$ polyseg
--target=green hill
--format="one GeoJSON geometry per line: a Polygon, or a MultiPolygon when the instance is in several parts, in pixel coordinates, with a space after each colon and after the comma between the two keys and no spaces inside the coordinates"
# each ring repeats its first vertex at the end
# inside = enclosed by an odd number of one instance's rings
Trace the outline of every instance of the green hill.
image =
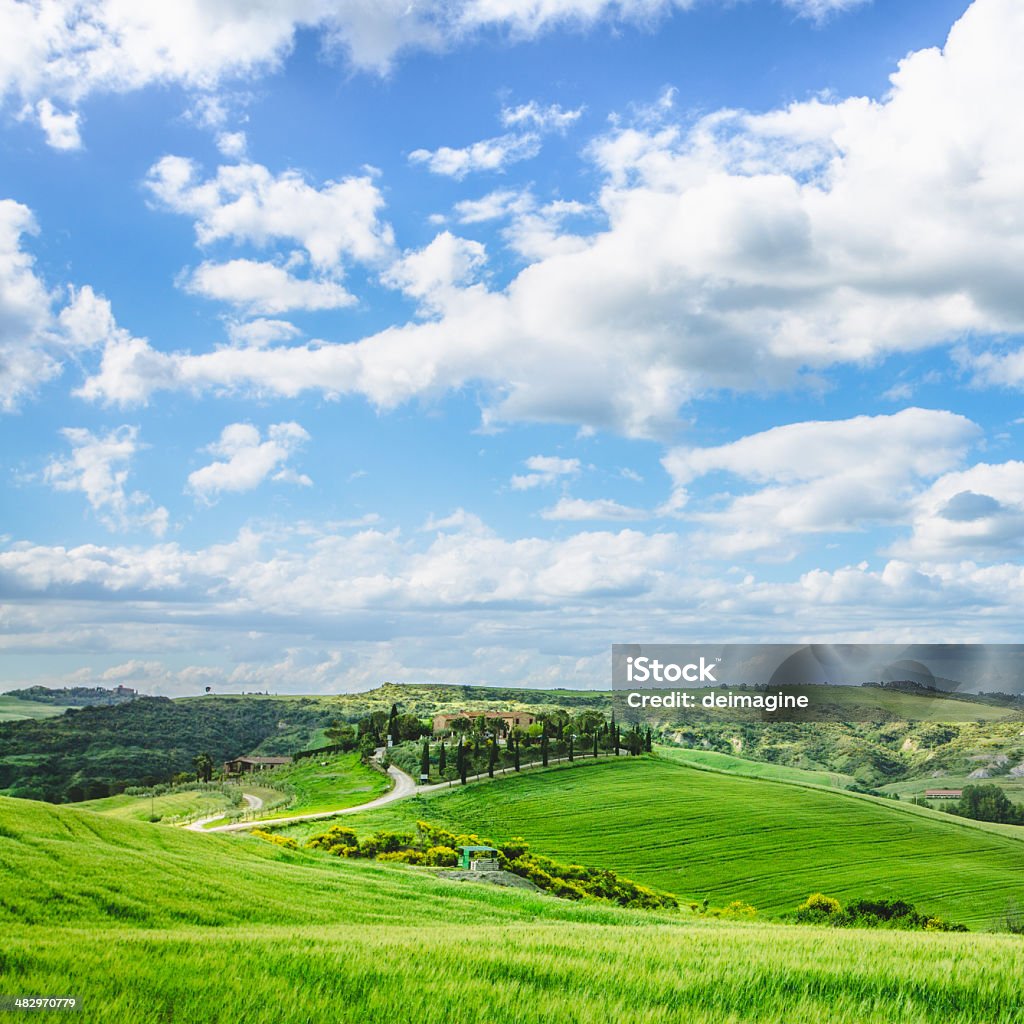
{"type": "Polygon", "coordinates": [[[191,833],[0,797],[0,994],[74,995],[88,1024],[237,1024],[303,1024],[376,1020],[401,1024],[455,1017],[464,1024],[604,1024],[608,1021],[709,1024],[730,1020],[768,1024],[888,1024],[895,1019],[922,1024],[1010,1024],[1024,1014],[1024,997],[1016,980],[1020,940],[1010,936],[848,931],[726,922],[555,900],[543,895],[446,882],[419,868],[340,860],[326,855],[288,850],[253,839],[191,833]]]}
{"type": "Polygon", "coordinates": [[[0,722],[31,720],[50,718],[62,714],[68,707],[41,703],[6,695],[0,695],[0,722]]]}
{"type": "MultiPolygon", "coordinates": [[[[770,914],[792,910],[809,892],[821,890],[839,898],[893,895],[974,927],[988,927],[1001,917],[1010,901],[1024,905],[1024,838],[1006,834],[1007,827],[988,829],[886,800],[701,770],[659,758],[624,758],[443,791],[350,817],[345,822],[361,830],[409,828],[417,819],[501,839],[521,834],[535,849],[556,859],[609,868],[657,888],[698,900],[708,897],[718,906],[739,898],[770,914]]],[[[291,834],[309,834],[317,829],[311,825],[294,829],[291,834]]]]}

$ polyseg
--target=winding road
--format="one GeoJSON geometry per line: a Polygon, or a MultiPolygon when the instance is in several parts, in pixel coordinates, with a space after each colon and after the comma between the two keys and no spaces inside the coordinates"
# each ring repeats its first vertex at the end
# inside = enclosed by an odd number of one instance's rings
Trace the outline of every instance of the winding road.
{"type": "MultiPolygon", "coordinates": [[[[394,787],[383,795],[368,802],[349,807],[319,812],[237,822],[205,829],[204,824],[222,818],[223,814],[201,819],[185,827],[191,830],[197,830],[209,833],[244,831],[266,825],[283,825],[306,821],[321,820],[371,810],[411,796],[453,788],[456,782],[445,782],[420,785],[408,774],[392,764],[387,770],[387,774],[394,780],[394,787]]],[[[258,811],[264,802],[251,794],[242,794],[252,811],[258,811]]],[[[493,781],[487,773],[467,777],[467,781],[493,781]]],[[[495,769],[495,778],[515,772],[514,768],[495,769]]],[[[549,766],[568,761],[567,757],[550,759],[549,766]]],[[[523,770],[532,770],[541,766],[533,764],[523,766],[523,770]]],[[[594,760],[590,758],[576,757],[575,763],[594,760]]],[[[379,748],[374,757],[383,756],[383,748],[379,748]]],[[[599,759],[603,760],[613,755],[605,754],[599,759]]]]}

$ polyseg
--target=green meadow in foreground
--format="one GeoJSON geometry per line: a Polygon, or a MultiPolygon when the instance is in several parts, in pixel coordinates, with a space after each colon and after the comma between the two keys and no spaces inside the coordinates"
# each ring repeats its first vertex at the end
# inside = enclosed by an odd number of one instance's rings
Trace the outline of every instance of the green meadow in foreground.
{"type": "Polygon", "coordinates": [[[419,868],[341,860],[322,854],[292,851],[251,838],[193,833],[28,802],[0,798],[0,994],[73,995],[82,1002],[81,1022],[216,1024],[304,1024],[377,1020],[395,1024],[451,1019],[467,1024],[603,1024],[607,1021],[788,1024],[889,1024],[896,1019],[911,1024],[1011,1024],[1024,1015],[1024,997],[1016,980],[1021,941],[1013,936],[839,931],[805,927],[711,921],[691,915],[631,911],[442,880],[419,868]]]}
{"type": "MultiPolygon", "coordinates": [[[[344,823],[360,831],[411,829],[418,818],[454,830],[500,839],[522,835],[536,852],[564,861],[609,868],[636,881],[693,900],[708,898],[717,907],[742,899],[768,915],[791,911],[811,892],[824,891],[843,900],[858,897],[896,897],[972,929],[996,927],[1011,902],[1024,906],[1024,828],[1007,835],[1008,826],[988,827],[883,799],[700,770],[656,757],[624,758],[532,773],[419,797],[347,817],[344,823]]],[[[285,833],[300,838],[325,829],[322,823],[289,828],[285,833]]]]}

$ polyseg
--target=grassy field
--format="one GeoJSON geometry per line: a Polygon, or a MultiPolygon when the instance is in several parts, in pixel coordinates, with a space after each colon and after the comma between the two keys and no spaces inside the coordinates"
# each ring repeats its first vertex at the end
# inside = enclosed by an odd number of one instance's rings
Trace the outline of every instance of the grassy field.
{"type": "MultiPolygon", "coordinates": [[[[985,779],[970,779],[967,774],[956,774],[952,773],[903,781],[881,787],[883,791],[898,794],[905,799],[923,795],[926,789],[940,788],[961,789],[968,785],[997,785],[1004,790],[1009,799],[1017,803],[1024,803],[1024,777],[1015,777],[995,774],[985,779]]],[[[937,800],[936,805],[941,805],[937,800]]]]}
{"type": "MultiPolygon", "coordinates": [[[[255,818],[268,820],[293,814],[312,813],[345,808],[368,802],[388,791],[393,783],[387,775],[362,763],[357,752],[304,758],[289,765],[240,777],[239,784],[243,791],[260,797],[268,809],[265,813],[256,813],[255,818]]],[[[236,813],[209,823],[204,827],[211,828],[243,815],[236,813]]]]}
{"type": "Polygon", "coordinates": [[[7,696],[0,696],[0,722],[9,721],[34,720],[58,716],[68,709],[63,706],[50,705],[40,702],[23,700],[7,696]]]}
{"type": "Polygon", "coordinates": [[[287,766],[260,774],[260,782],[270,788],[286,787],[295,793],[295,801],[285,809],[281,809],[277,814],[310,813],[352,806],[367,802],[388,791],[392,784],[390,778],[382,772],[361,763],[358,753],[351,752],[338,755],[306,758],[287,766]]]}
{"type": "Polygon", "coordinates": [[[0,800],[0,916],[5,937],[0,953],[0,994],[74,994],[89,1024],[236,1024],[311,1024],[318,1021],[411,1023],[451,1016],[466,1024],[603,1024],[610,1020],[641,1024],[749,1022],[756,1024],[891,1024],[1011,1024],[1024,1015],[1024,996],[1016,978],[1021,940],[1008,936],[833,931],[793,926],[734,923],[560,901],[543,895],[446,882],[419,868],[341,860],[319,854],[283,850],[255,839],[193,834],[23,801],[0,800]]]}
{"type": "Polygon", "coordinates": [[[784,782],[790,782],[844,789],[854,781],[852,776],[827,771],[803,769],[752,760],[715,751],[663,746],[655,748],[659,756],[687,765],[744,776],[784,782]]]}
{"type": "Polygon", "coordinates": [[[157,796],[132,795],[124,794],[76,803],[69,806],[117,818],[139,821],[179,821],[212,814],[229,809],[234,805],[229,796],[221,791],[196,789],[182,792],[169,793],[157,796]]]}
{"type": "MultiPolygon", "coordinates": [[[[613,869],[633,879],[690,899],[708,898],[717,906],[739,898],[770,914],[790,911],[811,892],[821,890],[838,897],[895,896],[972,927],[988,928],[1001,917],[1010,899],[1024,906],[1024,839],[1008,833],[1009,826],[980,827],[942,814],[881,799],[694,769],[659,758],[626,758],[534,773],[416,798],[345,818],[345,823],[361,831],[410,829],[417,818],[494,838],[525,837],[536,851],[560,860],[613,869]]],[[[302,837],[323,830],[322,823],[290,827],[286,833],[302,837]]]]}

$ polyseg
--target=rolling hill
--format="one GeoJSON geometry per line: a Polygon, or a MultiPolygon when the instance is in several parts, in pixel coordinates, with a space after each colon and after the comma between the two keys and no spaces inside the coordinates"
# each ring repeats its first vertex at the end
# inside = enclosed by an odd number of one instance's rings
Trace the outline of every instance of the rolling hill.
{"type": "Polygon", "coordinates": [[[1019,940],[1011,936],[860,932],[708,920],[694,915],[645,912],[556,900],[545,895],[447,882],[420,868],[341,860],[322,854],[292,851],[250,838],[203,835],[0,797],[0,915],[5,938],[0,954],[0,994],[73,994],[90,1024],[214,1023],[299,1024],[380,1020],[402,1024],[437,1019],[456,1007],[462,1024],[502,1021],[546,1024],[623,1022],[716,1024],[728,1020],[772,1024],[888,1024],[897,1017],[918,1024],[1011,1024],[1024,1012],[1024,997],[1017,982],[1019,940]]]}
{"type": "MultiPolygon", "coordinates": [[[[347,818],[345,823],[364,831],[411,828],[417,819],[495,838],[524,837],[536,851],[560,860],[609,868],[643,883],[698,901],[708,897],[715,906],[741,899],[772,915],[790,911],[810,892],[820,890],[844,899],[863,896],[897,896],[972,927],[989,927],[1002,916],[1009,901],[1024,905],[1024,828],[1020,838],[1007,826],[986,827],[887,800],[699,769],[660,758],[643,757],[585,764],[427,795],[347,818]]],[[[307,835],[324,827],[294,826],[288,834],[307,835]]]]}

